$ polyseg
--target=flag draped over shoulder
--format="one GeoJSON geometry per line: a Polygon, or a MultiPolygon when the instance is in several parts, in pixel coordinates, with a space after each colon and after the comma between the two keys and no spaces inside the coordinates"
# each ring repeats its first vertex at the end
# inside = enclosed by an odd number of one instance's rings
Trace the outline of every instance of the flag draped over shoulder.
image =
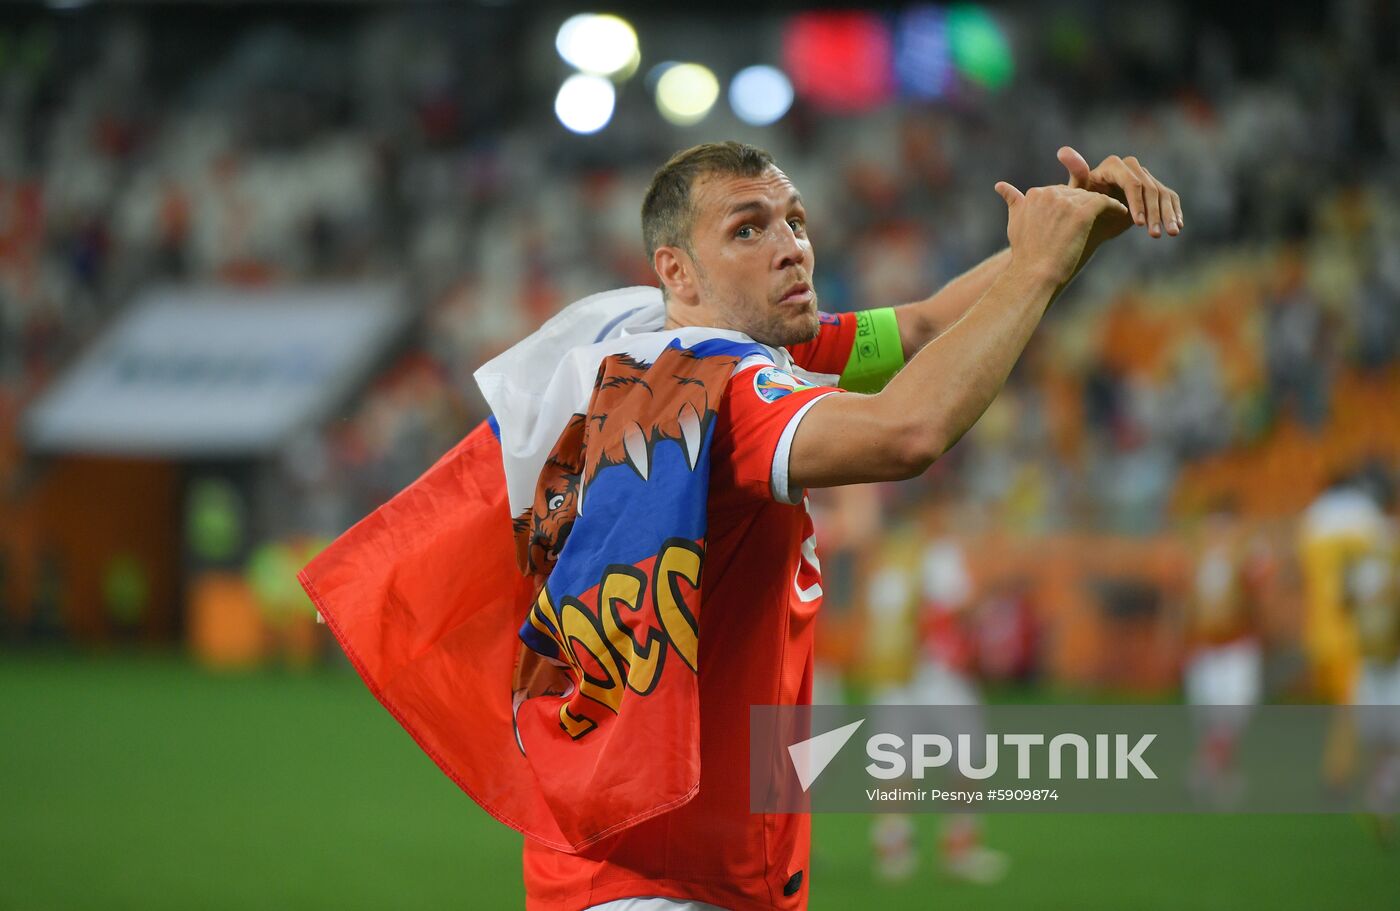
{"type": "Polygon", "coordinates": [[[693,797],[699,782],[698,650],[710,450],[719,404],[730,375],[753,362],[792,368],[785,352],[761,346],[739,333],[695,328],[661,331],[664,314],[657,290],[642,287],[595,296],[573,305],[476,374],[495,418],[472,432],[413,484],[343,535],[301,572],[299,578],[367,686],[445,772],[493,816],[547,846],[572,853],[693,797]]]}

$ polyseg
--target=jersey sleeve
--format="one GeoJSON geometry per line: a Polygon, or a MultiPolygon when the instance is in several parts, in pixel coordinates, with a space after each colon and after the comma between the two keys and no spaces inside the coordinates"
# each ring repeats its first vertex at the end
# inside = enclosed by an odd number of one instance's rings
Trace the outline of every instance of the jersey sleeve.
{"type": "Polygon", "coordinates": [[[772,500],[791,505],[801,501],[802,489],[791,490],[788,477],[788,466],[792,440],[801,421],[810,407],[823,397],[841,391],[835,387],[807,385],[789,373],[772,366],[755,366],[743,370],[730,379],[720,408],[712,458],[712,492],[732,489],[745,497],[772,500]]]}
{"type": "Polygon", "coordinates": [[[838,375],[842,373],[849,358],[855,338],[857,325],[857,313],[845,313],[837,314],[821,312],[819,316],[819,327],[817,335],[812,341],[789,347],[789,353],[796,365],[810,372],[838,375]]]}
{"type": "Polygon", "coordinates": [[[819,333],[812,341],[791,347],[789,351],[795,364],[810,372],[838,375],[840,388],[860,392],[875,392],[880,390],[904,364],[903,349],[896,316],[892,307],[839,314],[820,313],[819,333]]]}

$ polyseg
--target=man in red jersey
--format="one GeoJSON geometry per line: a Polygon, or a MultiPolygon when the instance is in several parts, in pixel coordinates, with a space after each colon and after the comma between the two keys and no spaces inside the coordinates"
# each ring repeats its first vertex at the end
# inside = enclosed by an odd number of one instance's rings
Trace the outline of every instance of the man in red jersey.
{"type": "MultiPolygon", "coordinates": [[[[821,598],[820,575],[804,488],[911,478],[923,472],[973,424],[996,394],[1049,304],[1100,244],[1137,223],[1155,237],[1179,234],[1183,223],[1179,198],[1132,158],[1110,157],[1093,170],[1072,148],[1059,151],[1070,184],[1021,191],[1003,182],[995,186],[1008,208],[1008,247],[918,304],[833,318],[820,316],[813,284],[814,254],[801,195],[766,152],[737,142],[701,145],[675,155],[654,177],[642,209],[643,235],[666,299],[666,328],[703,327],[742,332],[761,344],[788,350],[797,369],[841,376],[846,392],[773,364],[738,365],[718,408],[708,506],[708,539],[699,658],[701,783],[692,800],[571,854],[525,839],[524,872],[528,908],[535,911],[805,908],[807,902],[810,823],[806,815],[750,814],[747,777],[749,706],[811,703],[814,621],[821,598]]],[[[637,744],[638,762],[647,761],[647,744],[637,744]]]]}

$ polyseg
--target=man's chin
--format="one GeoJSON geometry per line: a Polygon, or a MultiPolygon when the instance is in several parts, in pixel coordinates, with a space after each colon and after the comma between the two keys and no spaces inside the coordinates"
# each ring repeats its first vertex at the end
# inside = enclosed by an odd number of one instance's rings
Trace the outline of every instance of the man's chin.
{"type": "Polygon", "coordinates": [[[820,329],[820,323],[817,311],[813,309],[809,314],[796,315],[782,322],[771,325],[758,332],[750,332],[751,337],[760,343],[774,347],[789,347],[811,341],[817,337],[820,329]]]}
{"type": "Polygon", "coordinates": [[[795,329],[801,336],[787,345],[807,343],[815,339],[820,332],[820,322],[818,306],[814,297],[809,311],[801,315],[800,319],[796,321],[795,329]]]}

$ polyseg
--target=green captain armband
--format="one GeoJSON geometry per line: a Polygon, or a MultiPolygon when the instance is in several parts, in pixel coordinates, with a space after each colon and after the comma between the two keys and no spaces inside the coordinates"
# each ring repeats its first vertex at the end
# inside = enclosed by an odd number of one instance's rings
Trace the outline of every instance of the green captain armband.
{"type": "Polygon", "coordinates": [[[871,393],[880,391],[905,363],[896,315],[892,307],[858,311],[856,333],[848,361],[840,376],[839,386],[849,391],[871,393]]]}

